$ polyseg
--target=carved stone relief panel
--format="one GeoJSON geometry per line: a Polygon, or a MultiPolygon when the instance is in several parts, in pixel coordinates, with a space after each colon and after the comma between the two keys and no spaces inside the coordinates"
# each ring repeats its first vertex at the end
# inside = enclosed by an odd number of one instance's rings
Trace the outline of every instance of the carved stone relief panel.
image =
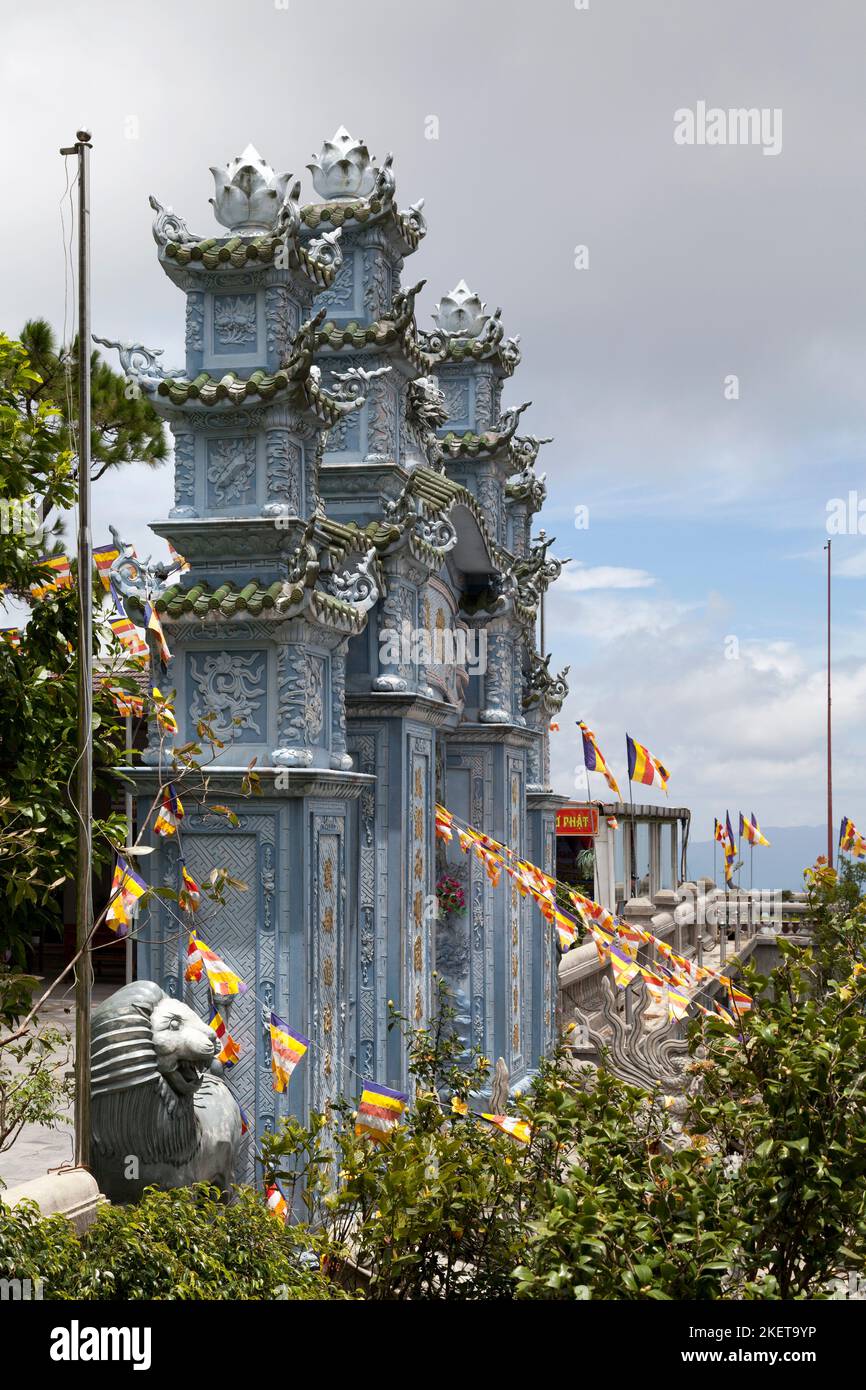
{"type": "Polygon", "coordinates": [[[230,512],[234,509],[250,507],[255,504],[257,493],[256,483],[257,447],[255,438],[245,437],[223,437],[206,440],[206,497],[209,510],[230,512]]]}
{"type": "Polygon", "coordinates": [[[198,719],[207,721],[218,738],[227,744],[253,744],[267,742],[268,736],[267,652],[261,651],[224,651],[188,653],[186,671],[189,706],[193,733],[198,719]]]}
{"type": "Polygon", "coordinates": [[[255,294],[218,294],[213,296],[213,350],[215,355],[226,355],[254,353],[257,347],[257,298],[255,294]]]}
{"type": "Polygon", "coordinates": [[[278,284],[269,287],[265,292],[265,315],[267,348],[269,359],[275,366],[286,361],[289,356],[300,325],[300,308],[286,285],[278,284]]]}
{"type": "Polygon", "coordinates": [[[345,885],[344,876],[344,821],[336,816],[315,814],[312,818],[313,911],[312,916],[311,1007],[311,1039],[313,1043],[313,1107],[326,1112],[340,1094],[343,1084],[343,1062],[345,1007],[343,978],[345,885]]]}
{"type": "Polygon", "coordinates": [[[408,791],[409,823],[407,865],[407,898],[409,909],[409,948],[406,953],[406,983],[404,1009],[416,1028],[424,1027],[429,1018],[430,954],[430,934],[433,927],[431,865],[430,867],[432,742],[430,738],[414,736],[410,739],[408,767],[409,784],[408,791]]]}

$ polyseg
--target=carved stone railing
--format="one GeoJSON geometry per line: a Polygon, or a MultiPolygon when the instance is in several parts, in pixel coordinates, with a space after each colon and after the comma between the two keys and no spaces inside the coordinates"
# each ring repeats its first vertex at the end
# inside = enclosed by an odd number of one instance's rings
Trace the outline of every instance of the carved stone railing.
{"type": "MultiPolygon", "coordinates": [[[[620,915],[624,921],[643,928],[683,957],[714,971],[734,974],[758,947],[772,948],[779,934],[808,940],[810,926],[804,894],[782,903],[781,895],[735,890],[727,893],[706,879],[657,892],[653,898],[639,897],[626,902],[620,915]]],[[[635,982],[625,990],[614,989],[610,967],[603,964],[592,941],[567,952],[559,966],[559,1015],[562,1026],[577,1025],[566,1036],[576,1061],[597,1062],[602,1046],[610,1049],[609,1064],[624,1080],[647,1068],[642,1037],[649,1030],[656,1034],[653,1055],[658,1058],[663,1039],[684,1039],[684,1024],[669,1024],[649,1002],[642,981],[635,982]]],[[[651,970],[666,963],[652,943],[640,948],[637,961],[651,970]]],[[[710,980],[704,983],[700,998],[707,1006],[724,990],[722,983],[710,980]]]]}

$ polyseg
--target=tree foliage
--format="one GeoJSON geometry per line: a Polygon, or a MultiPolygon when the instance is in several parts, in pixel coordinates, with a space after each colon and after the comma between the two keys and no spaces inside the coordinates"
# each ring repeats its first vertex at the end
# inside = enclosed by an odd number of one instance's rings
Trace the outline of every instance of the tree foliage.
{"type": "MultiPolygon", "coordinates": [[[[117,372],[93,350],[91,356],[91,476],[96,481],[109,469],[136,462],[155,467],[167,460],[168,452],[164,427],[146,396],[121,373],[117,372]]],[[[44,319],[27,321],[21,332],[21,341],[37,379],[30,383],[23,396],[23,411],[29,416],[45,402],[53,402],[59,413],[60,436],[64,448],[74,448],[78,406],[77,381],[79,344],[76,336],[69,345],[58,345],[54,332],[44,319]]]]}

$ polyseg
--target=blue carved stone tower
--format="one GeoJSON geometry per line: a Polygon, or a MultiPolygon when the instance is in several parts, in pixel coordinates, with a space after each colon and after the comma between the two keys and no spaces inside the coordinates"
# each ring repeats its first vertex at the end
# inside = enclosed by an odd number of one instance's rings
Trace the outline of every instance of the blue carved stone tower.
{"type": "MultiPolygon", "coordinates": [[[[363,144],[341,129],[309,166],[318,200],[308,204],[251,149],[215,175],[214,214],[229,234],[202,239],[152,199],[160,264],[187,299],[185,369],[168,373],[142,345],[119,345],[124,369],[167,419],[175,443],[175,505],[153,529],[189,561],[189,573],[154,593],[154,577],[124,553],[115,571],[133,618],[149,596],[161,616],[173,659],[154,682],[175,691],[180,745],[211,730],[221,744],[208,768],[211,795],[238,817],[236,827],[206,808],[184,821],[187,867],[197,880],[223,865],[250,886],[223,907],[200,912],[201,934],[251,986],[230,1012],[229,1025],[243,1052],[228,1080],[259,1133],[289,1109],[304,1114],[343,1094],[356,1098],[361,1074],[398,1087],[407,1081],[405,1043],[387,1028],[389,999],[419,1026],[431,1019],[434,970],[449,980],[467,1041],[506,1061],[515,1085],[528,1076],[553,1038],[556,956],[551,932],[506,883],[493,888],[478,863],[434,842],[434,804],[439,799],[472,824],[552,870],[555,798],[548,788],[548,723],[567,690],[535,645],[542,592],[562,567],[530,529],[546,488],[533,469],[541,440],[516,434],[523,407],[500,412],[500,392],[520,361],[517,344],[463,283],[439,304],[433,332],[416,329],[413,288],[401,288],[402,265],[427,232],[420,204],[398,211],[391,157],[377,167],[363,144]],[[283,1097],[272,1093],[263,1011],[271,1007],[312,1039],[311,1051],[283,1097]],[[437,915],[435,883],[446,865],[467,883],[466,915],[437,915]],[[246,795],[247,767],[254,758],[262,795],[246,795]]],[[[182,993],[184,932],[169,904],[156,903],[141,926],[140,972],[182,993]]],[[[160,735],[154,727],[138,780],[143,813],[159,782],[160,735]]],[[[156,885],[178,886],[178,848],[169,840],[146,863],[156,885]]]]}

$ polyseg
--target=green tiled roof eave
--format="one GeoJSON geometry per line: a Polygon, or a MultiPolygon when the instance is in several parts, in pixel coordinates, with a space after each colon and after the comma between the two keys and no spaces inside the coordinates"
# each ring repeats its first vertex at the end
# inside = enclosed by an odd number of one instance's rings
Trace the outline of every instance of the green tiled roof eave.
{"type": "MultiPolygon", "coordinates": [[[[272,264],[278,248],[286,246],[285,237],[267,234],[246,239],[238,237],[225,239],[209,238],[194,242],[168,242],[165,247],[164,258],[183,268],[201,266],[204,270],[225,269],[245,269],[252,265],[268,266],[272,264]]],[[[337,267],[329,262],[321,262],[305,248],[289,239],[287,262],[289,269],[302,269],[320,288],[328,288],[335,278],[337,267]]]]}
{"type": "Polygon", "coordinates": [[[373,222],[392,219],[396,229],[410,250],[416,249],[425,233],[407,216],[397,210],[392,203],[374,197],[368,200],[339,201],[310,204],[301,209],[301,224],[312,231],[322,227],[341,227],[355,223],[360,226],[373,222]]]}

